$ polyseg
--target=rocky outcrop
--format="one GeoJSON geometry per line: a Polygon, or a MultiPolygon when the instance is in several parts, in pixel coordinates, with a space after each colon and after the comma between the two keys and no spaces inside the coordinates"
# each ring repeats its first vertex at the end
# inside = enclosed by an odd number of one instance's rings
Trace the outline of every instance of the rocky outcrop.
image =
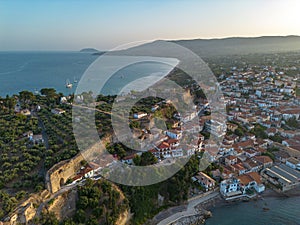
{"type": "Polygon", "coordinates": [[[50,193],[46,190],[38,194],[35,194],[31,196],[25,201],[20,205],[17,208],[9,217],[5,218],[3,225],[34,224],[33,219],[40,216],[41,212],[48,213],[54,213],[58,220],[62,220],[68,217],[72,217],[76,209],[77,191],[76,188],[69,191],[63,193],[59,195],[52,199],[50,204],[49,201],[50,193]]]}
{"type": "Polygon", "coordinates": [[[210,217],[211,217],[211,212],[206,210],[202,212],[204,213],[198,214],[191,216],[184,217],[180,219],[175,222],[171,223],[171,225],[199,225],[204,224],[206,219],[210,217]]]}
{"type": "Polygon", "coordinates": [[[126,210],[124,213],[120,214],[119,218],[116,223],[116,225],[124,225],[128,224],[130,220],[132,215],[130,214],[129,210],[126,210]]]}
{"type": "Polygon", "coordinates": [[[78,197],[77,193],[77,189],[73,189],[60,195],[54,199],[52,203],[48,206],[46,211],[49,213],[54,213],[54,214],[59,221],[60,219],[60,221],[66,218],[69,218],[73,216],[76,210],[76,201],[78,197]]]}
{"type": "Polygon", "coordinates": [[[3,224],[6,225],[28,224],[29,224],[32,219],[36,216],[37,212],[37,206],[41,204],[44,200],[50,196],[50,193],[46,190],[45,190],[40,193],[36,194],[32,194],[28,199],[19,205],[9,217],[5,218],[3,224]]]}

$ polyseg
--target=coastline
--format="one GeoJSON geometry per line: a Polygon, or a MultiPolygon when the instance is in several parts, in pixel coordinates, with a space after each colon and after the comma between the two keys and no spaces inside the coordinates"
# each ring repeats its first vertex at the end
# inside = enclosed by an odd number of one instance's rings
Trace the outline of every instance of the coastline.
{"type": "MultiPolygon", "coordinates": [[[[255,202],[262,201],[270,199],[280,199],[296,197],[300,197],[300,186],[297,187],[284,193],[278,192],[270,188],[267,188],[262,194],[258,195],[252,199],[250,199],[246,202],[255,202]]],[[[230,207],[235,205],[244,204],[243,200],[241,200],[227,201],[220,196],[215,198],[214,198],[197,206],[197,207],[201,207],[203,209],[211,212],[212,214],[212,218],[214,215],[214,210],[219,208],[226,207],[230,207]]],[[[268,205],[269,208],[265,207],[266,208],[262,208],[262,210],[266,210],[272,209],[272,205],[268,205]]],[[[209,218],[206,219],[209,220],[209,218]]]]}
{"type": "MultiPolygon", "coordinates": [[[[241,199],[229,201],[224,199],[220,194],[198,204],[195,207],[197,214],[191,215],[187,215],[169,224],[175,225],[184,224],[194,224],[196,220],[198,222],[195,224],[205,224],[206,220],[209,220],[209,218],[214,216],[214,210],[224,207],[230,207],[248,202],[257,202],[261,201],[262,202],[265,200],[274,198],[278,199],[296,197],[300,197],[300,186],[284,193],[280,193],[270,188],[268,188],[261,194],[245,202],[241,199]]],[[[159,213],[146,223],[144,224],[155,224],[160,223],[175,214],[181,212],[183,212],[188,209],[188,204],[187,203],[180,205],[171,207],[159,213]]],[[[266,207],[261,207],[262,211],[270,209],[266,207]]],[[[271,208],[272,210],[272,206],[268,206],[271,208]]]]}

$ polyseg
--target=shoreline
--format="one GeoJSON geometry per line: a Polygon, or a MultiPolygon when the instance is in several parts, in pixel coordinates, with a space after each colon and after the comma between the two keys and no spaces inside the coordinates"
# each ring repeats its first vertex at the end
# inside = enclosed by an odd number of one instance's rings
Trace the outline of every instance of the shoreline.
{"type": "MultiPolygon", "coordinates": [[[[250,199],[246,202],[248,202],[264,201],[266,199],[275,198],[279,199],[284,198],[300,197],[300,186],[297,187],[284,193],[280,193],[270,188],[267,188],[262,194],[258,195],[252,199],[250,199]]],[[[197,204],[197,208],[202,208],[203,210],[210,211],[213,217],[213,211],[218,208],[225,207],[230,207],[233,205],[239,204],[243,204],[244,203],[242,199],[231,201],[226,201],[223,197],[219,196],[198,205],[197,204]]],[[[208,217],[205,221],[210,219],[208,217]]],[[[272,208],[272,206],[269,207],[272,208]]],[[[206,222],[202,223],[205,224],[205,223],[206,222]]]]}
{"type": "MultiPolygon", "coordinates": [[[[248,201],[244,202],[242,199],[238,199],[229,201],[224,199],[220,194],[207,200],[202,202],[199,204],[195,205],[195,209],[198,213],[194,215],[184,217],[169,224],[179,224],[182,222],[181,220],[189,221],[189,217],[192,220],[198,218],[200,223],[205,224],[205,221],[214,216],[213,211],[218,208],[225,207],[230,207],[234,205],[246,203],[251,202],[263,201],[270,198],[285,198],[300,197],[300,186],[293,189],[283,193],[276,192],[274,189],[268,188],[262,193],[253,198],[248,201]]],[[[171,207],[165,210],[158,213],[151,219],[145,224],[154,224],[159,223],[177,213],[185,211],[188,207],[187,203],[180,205],[171,207]]]]}

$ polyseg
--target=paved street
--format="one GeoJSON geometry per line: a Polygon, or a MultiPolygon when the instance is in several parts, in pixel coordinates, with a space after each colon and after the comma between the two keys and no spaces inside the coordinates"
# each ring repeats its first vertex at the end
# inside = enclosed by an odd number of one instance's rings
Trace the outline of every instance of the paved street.
{"type": "Polygon", "coordinates": [[[189,199],[187,209],[184,211],[179,212],[159,222],[158,225],[167,225],[180,219],[184,217],[195,215],[197,214],[195,207],[196,206],[200,204],[218,196],[220,191],[216,190],[215,191],[203,194],[189,199]]]}

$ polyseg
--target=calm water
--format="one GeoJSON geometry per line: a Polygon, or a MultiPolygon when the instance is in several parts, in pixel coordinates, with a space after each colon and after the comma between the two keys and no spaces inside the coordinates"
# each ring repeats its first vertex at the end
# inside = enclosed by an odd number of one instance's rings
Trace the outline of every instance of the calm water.
{"type": "MultiPolygon", "coordinates": [[[[75,80],[79,81],[86,70],[99,56],[93,55],[89,53],[71,52],[0,52],[0,96],[15,94],[23,90],[35,91],[47,87],[55,88],[59,92],[66,94],[74,93],[77,85],[74,81],[75,80]],[[74,84],[72,89],[67,89],[65,86],[67,80],[74,84]]],[[[128,83],[136,79],[155,74],[161,74],[165,75],[170,71],[171,67],[164,64],[153,62],[145,62],[145,63],[129,66],[117,72],[105,85],[102,90],[102,94],[116,94],[128,83]]]]}
{"type": "Polygon", "coordinates": [[[205,225],[300,225],[300,197],[291,197],[289,198],[267,198],[253,202],[243,202],[232,205],[228,205],[215,208],[212,212],[214,216],[206,221],[205,225]],[[269,211],[263,211],[263,207],[269,208],[269,211]]]}
{"type": "Polygon", "coordinates": [[[72,93],[73,91],[64,87],[67,79],[71,81],[75,79],[79,79],[83,73],[87,68],[97,57],[90,54],[65,52],[58,53],[44,52],[0,52],[0,95],[4,96],[7,94],[14,94],[24,90],[34,91],[46,87],[51,87],[56,88],[58,92],[62,92],[66,94],[72,93]]]}

